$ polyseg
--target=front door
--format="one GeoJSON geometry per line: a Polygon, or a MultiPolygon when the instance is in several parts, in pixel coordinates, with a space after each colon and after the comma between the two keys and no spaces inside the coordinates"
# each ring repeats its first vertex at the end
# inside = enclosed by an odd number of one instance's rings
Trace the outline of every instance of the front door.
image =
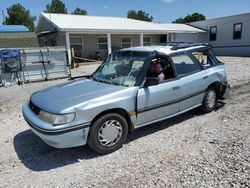
{"type": "Polygon", "coordinates": [[[147,87],[145,86],[139,89],[137,99],[137,125],[142,126],[148,123],[152,123],[158,121],[174,114],[178,113],[179,109],[179,99],[181,95],[180,81],[176,77],[173,67],[173,65],[169,58],[165,56],[156,56],[151,62],[147,74],[147,78],[151,77],[155,77],[160,80],[158,85],[150,86],[147,87]]]}
{"type": "Polygon", "coordinates": [[[137,103],[137,125],[139,126],[145,124],[149,122],[159,121],[160,119],[174,114],[178,112],[179,110],[179,103],[178,99],[179,99],[181,95],[180,90],[180,85],[179,80],[171,80],[173,81],[168,81],[155,86],[151,86],[139,89],[137,103]]]}

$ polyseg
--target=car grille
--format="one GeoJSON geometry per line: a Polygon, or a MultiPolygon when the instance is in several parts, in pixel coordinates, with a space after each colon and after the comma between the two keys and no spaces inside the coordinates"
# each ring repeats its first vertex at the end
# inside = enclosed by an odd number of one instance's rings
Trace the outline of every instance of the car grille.
{"type": "Polygon", "coordinates": [[[39,115],[39,114],[41,110],[40,108],[35,105],[30,101],[29,104],[30,109],[37,115],[39,115]]]}

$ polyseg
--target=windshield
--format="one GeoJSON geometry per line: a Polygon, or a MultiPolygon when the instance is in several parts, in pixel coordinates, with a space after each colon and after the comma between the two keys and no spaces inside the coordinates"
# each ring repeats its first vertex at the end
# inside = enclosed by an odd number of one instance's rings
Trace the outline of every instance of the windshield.
{"type": "Polygon", "coordinates": [[[117,51],[113,53],[112,53],[110,57],[101,65],[93,75],[93,80],[100,82],[108,83],[117,85],[130,87],[135,85],[137,78],[141,71],[143,65],[150,53],[149,52],[129,51],[117,51]]]}

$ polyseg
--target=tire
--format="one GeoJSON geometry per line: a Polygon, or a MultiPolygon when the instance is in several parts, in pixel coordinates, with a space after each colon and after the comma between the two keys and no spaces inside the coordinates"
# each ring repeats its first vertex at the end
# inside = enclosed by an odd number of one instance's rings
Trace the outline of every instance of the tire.
{"type": "Polygon", "coordinates": [[[122,116],[118,114],[114,113],[110,113],[103,116],[99,118],[91,125],[88,138],[88,144],[91,149],[100,154],[108,154],[113,152],[117,150],[122,147],[123,144],[126,140],[128,133],[128,125],[126,119],[122,116]]]}
{"type": "Polygon", "coordinates": [[[217,102],[217,96],[216,91],[213,87],[209,87],[211,88],[208,88],[205,94],[202,104],[201,108],[203,112],[208,113],[214,110],[216,106],[217,102]]]}

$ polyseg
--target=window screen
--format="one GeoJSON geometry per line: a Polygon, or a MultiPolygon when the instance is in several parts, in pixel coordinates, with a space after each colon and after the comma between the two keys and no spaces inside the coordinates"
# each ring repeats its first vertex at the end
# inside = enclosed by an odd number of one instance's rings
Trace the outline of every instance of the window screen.
{"type": "Polygon", "coordinates": [[[80,56],[81,51],[84,49],[83,44],[83,40],[81,36],[71,36],[70,39],[70,46],[71,50],[73,47],[76,56],[80,56]]]}
{"type": "Polygon", "coordinates": [[[143,39],[143,46],[150,46],[151,44],[151,37],[149,36],[144,36],[143,39]]]}
{"type": "Polygon", "coordinates": [[[108,49],[107,38],[108,37],[98,37],[98,49],[101,50],[107,50],[108,49]]]}
{"type": "Polygon", "coordinates": [[[216,41],[217,30],[217,26],[214,26],[210,27],[210,41],[216,41]]]}
{"type": "Polygon", "coordinates": [[[234,24],[233,35],[233,39],[241,39],[242,31],[242,23],[236,23],[238,24],[234,24]]]}
{"type": "Polygon", "coordinates": [[[121,48],[127,48],[131,47],[131,38],[129,37],[122,37],[121,48]]]}

